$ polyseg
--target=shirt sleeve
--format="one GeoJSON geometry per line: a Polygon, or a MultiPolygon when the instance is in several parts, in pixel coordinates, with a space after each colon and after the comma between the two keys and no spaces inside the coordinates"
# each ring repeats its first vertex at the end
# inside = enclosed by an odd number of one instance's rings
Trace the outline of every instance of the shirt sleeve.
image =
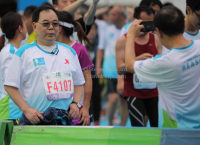
{"type": "Polygon", "coordinates": [[[6,77],[4,84],[5,85],[14,87],[19,89],[20,87],[21,70],[22,60],[21,62],[21,57],[20,57],[15,54],[14,55],[12,59],[8,68],[7,74],[6,77]]]}
{"type": "Polygon", "coordinates": [[[163,70],[162,72],[160,68],[159,70],[159,64],[160,66],[159,62],[151,58],[152,59],[149,59],[141,61],[136,61],[134,64],[134,70],[138,78],[141,82],[154,82],[159,83],[163,82],[163,74],[164,76],[163,70]]]}
{"type": "Polygon", "coordinates": [[[94,65],[90,59],[88,55],[88,53],[85,47],[84,46],[81,50],[79,60],[82,70],[83,71],[88,70],[93,67],[94,67],[94,65]]]}
{"type": "Polygon", "coordinates": [[[76,55],[74,58],[74,63],[76,67],[76,71],[73,75],[73,80],[74,86],[78,85],[82,85],[86,82],[85,81],[81,67],[79,62],[77,54],[76,55]]]}
{"type": "Polygon", "coordinates": [[[6,74],[8,74],[8,68],[12,59],[13,56],[14,55],[8,52],[6,53],[1,55],[1,69],[4,77],[6,77],[6,74]]]}

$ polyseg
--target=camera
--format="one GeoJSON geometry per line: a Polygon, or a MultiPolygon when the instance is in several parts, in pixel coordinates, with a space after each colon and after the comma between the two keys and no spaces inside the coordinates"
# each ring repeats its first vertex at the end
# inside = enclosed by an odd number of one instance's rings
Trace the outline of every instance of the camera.
{"type": "Polygon", "coordinates": [[[142,24],[140,25],[144,25],[144,28],[141,29],[141,32],[149,32],[157,30],[156,29],[153,21],[144,21],[140,23],[142,24]]]}

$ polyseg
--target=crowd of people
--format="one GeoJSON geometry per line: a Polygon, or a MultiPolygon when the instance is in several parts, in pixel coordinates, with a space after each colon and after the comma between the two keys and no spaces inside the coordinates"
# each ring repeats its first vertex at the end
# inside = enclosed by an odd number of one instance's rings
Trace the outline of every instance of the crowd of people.
{"type": "Polygon", "coordinates": [[[146,127],[149,119],[151,127],[183,128],[188,129],[200,129],[200,119],[199,106],[200,98],[199,94],[200,86],[200,78],[198,74],[200,59],[199,41],[200,37],[200,1],[196,0],[186,0],[186,16],[175,6],[170,3],[163,4],[158,0],[141,0],[140,5],[133,8],[121,6],[108,6],[101,8],[97,8],[99,0],[93,0],[92,4],[88,9],[86,13],[82,14],[80,8],[87,0],[52,0],[52,4],[45,3],[38,7],[34,6],[28,6],[24,11],[22,16],[17,13],[17,4],[16,0],[0,1],[0,18],[1,16],[0,35],[0,120],[12,120],[15,125],[90,125],[92,121],[94,125],[100,125],[100,116],[105,114],[102,110],[106,110],[109,125],[114,125],[116,120],[116,112],[119,111],[120,119],[120,126],[125,126],[129,117],[132,127],[146,127]],[[102,98],[107,98],[106,107],[102,108],[102,98]]]}

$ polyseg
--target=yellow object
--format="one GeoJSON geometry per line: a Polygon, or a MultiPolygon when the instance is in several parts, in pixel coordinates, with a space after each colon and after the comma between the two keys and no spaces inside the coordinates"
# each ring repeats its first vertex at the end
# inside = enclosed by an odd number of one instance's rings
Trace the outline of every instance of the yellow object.
{"type": "Polygon", "coordinates": [[[31,43],[35,41],[36,41],[37,37],[36,33],[34,32],[32,32],[29,36],[28,34],[28,39],[26,43],[27,44],[31,43]]]}

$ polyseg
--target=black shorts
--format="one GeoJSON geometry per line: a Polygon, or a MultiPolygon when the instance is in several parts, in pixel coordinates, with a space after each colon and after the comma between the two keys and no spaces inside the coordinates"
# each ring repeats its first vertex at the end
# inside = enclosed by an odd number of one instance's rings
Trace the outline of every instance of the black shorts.
{"type": "Polygon", "coordinates": [[[142,99],[134,97],[127,97],[127,99],[129,115],[131,121],[131,125],[134,126],[143,127],[145,126],[144,117],[147,114],[150,121],[151,128],[152,127],[158,127],[158,97],[146,99],[142,99]]]}
{"type": "Polygon", "coordinates": [[[113,78],[109,79],[106,78],[106,84],[104,90],[105,88],[105,94],[107,95],[113,93],[117,93],[117,79],[113,78]]]}

